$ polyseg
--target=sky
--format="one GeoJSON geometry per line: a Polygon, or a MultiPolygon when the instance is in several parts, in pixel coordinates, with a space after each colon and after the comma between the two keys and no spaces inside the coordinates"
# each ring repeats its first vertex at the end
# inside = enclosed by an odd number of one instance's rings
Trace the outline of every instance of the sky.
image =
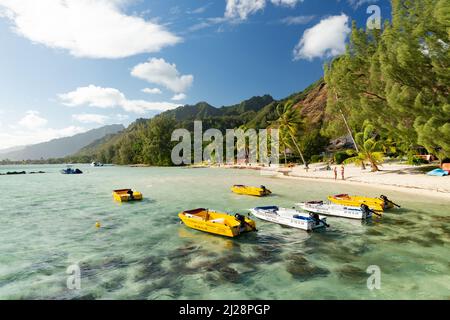
{"type": "Polygon", "coordinates": [[[389,0],[115,0],[0,0],[0,149],[37,143],[75,134],[108,124],[122,123],[126,126],[138,118],[150,118],[156,114],[183,105],[205,101],[216,107],[238,103],[253,96],[269,94],[278,99],[302,90],[322,77],[324,63],[344,52],[353,19],[363,28],[372,13],[366,12],[373,3],[380,8],[382,20],[390,19],[389,0]]]}

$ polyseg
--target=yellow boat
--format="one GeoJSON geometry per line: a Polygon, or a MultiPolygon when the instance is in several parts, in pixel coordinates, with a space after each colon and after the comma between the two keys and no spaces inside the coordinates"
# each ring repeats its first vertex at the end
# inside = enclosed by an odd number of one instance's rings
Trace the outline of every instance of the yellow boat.
{"type": "Polygon", "coordinates": [[[235,237],[247,232],[256,231],[256,225],[254,221],[242,215],[236,214],[234,217],[225,213],[215,212],[217,211],[201,208],[197,209],[180,212],[178,215],[182,222],[187,226],[194,229],[214,234],[230,237],[235,237]]]}
{"type": "Polygon", "coordinates": [[[256,196],[260,197],[270,195],[272,192],[264,186],[259,187],[255,187],[242,185],[234,185],[231,189],[231,191],[237,194],[247,195],[256,196]]]}
{"type": "Polygon", "coordinates": [[[113,197],[115,201],[121,202],[138,201],[143,199],[143,195],[140,192],[131,190],[132,189],[121,189],[117,190],[113,190],[113,197]]]}
{"type": "Polygon", "coordinates": [[[338,194],[340,195],[329,196],[327,199],[333,203],[346,206],[355,206],[359,207],[363,204],[367,205],[370,209],[381,212],[387,209],[393,208],[394,205],[400,207],[391,201],[385,196],[380,196],[380,198],[372,198],[360,196],[351,196],[347,194],[338,194]]]}

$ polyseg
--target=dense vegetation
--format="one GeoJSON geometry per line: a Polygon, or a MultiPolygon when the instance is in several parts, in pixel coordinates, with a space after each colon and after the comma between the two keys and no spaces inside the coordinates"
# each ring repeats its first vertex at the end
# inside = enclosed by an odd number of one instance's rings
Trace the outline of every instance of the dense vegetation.
{"type": "MultiPolygon", "coordinates": [[[[367,125],[375,127],[372,137],[396,154],[415,154],[418,147],[425,147],[428,152],[442,159],[450,157],[450,103],[449,99],[450,81],[450,54],[449,50],[450,24],[450,7],[446,0],[425,0],[421,1],[392,0],[393,21],[384,23],[383,31],[377,30],[366,31],[353,26],[350,43],[346,53],[328,64],[325,69],[325,80],[329,88],[327,108],[328,113],[338,115],[342,113],[346,119],[353,134],[362,133],[367,125]]],[[[330,117],[323,130],[326,135],[335,136],[348,131],[341,117],[330,117]]]]}

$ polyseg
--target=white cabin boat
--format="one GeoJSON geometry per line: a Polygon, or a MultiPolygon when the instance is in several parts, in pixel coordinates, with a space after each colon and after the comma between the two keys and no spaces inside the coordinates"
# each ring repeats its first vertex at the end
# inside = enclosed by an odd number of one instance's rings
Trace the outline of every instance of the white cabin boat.
{"type": "Polygon", "coordinates": [[[371,218],[373,211],[368,208],[363,207],[347,206],[340,205],[328,203],[325,203],[321,201],[312,201],[310,202],[295,203],[296,205],[303,210],[314,213],[331,216],[341,217],[361,220],[371,218]]]}
{"type": "Polygon", "coordinates": [[[328,227],[326,222],[326,218],[321,217],[317,214],[313,214],[299,211],[294,209],[282,208],[275,206],[267,206],[265,207],[257,207],[250,210],[251,214],[258,218],[262,220],[304,230],[309,231],[319,228],[328,227]]]}
{"type": "Polygon", "coordinates": [[[92,162],[91,165],[93,167],[100,167],[105,166],[101,163],[97,162],[92,162]]]}

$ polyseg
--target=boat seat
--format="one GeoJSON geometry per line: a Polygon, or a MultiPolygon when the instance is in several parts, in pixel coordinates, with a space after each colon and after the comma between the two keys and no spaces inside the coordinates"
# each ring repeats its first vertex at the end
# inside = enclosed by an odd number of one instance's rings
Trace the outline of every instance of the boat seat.
{"type": "Polygon", "coordinates": [[[185,213],[185,215],[186,217],[200,220],[204,220],[204,218],[194,215],[185,213]]]}
{"type": "Polygon", "coordinates": [[[224,218],[221,218],[217,219],[211,220],[208,222],[217,223],[223,224],[225,223],[225,219],[224,218]]]}

